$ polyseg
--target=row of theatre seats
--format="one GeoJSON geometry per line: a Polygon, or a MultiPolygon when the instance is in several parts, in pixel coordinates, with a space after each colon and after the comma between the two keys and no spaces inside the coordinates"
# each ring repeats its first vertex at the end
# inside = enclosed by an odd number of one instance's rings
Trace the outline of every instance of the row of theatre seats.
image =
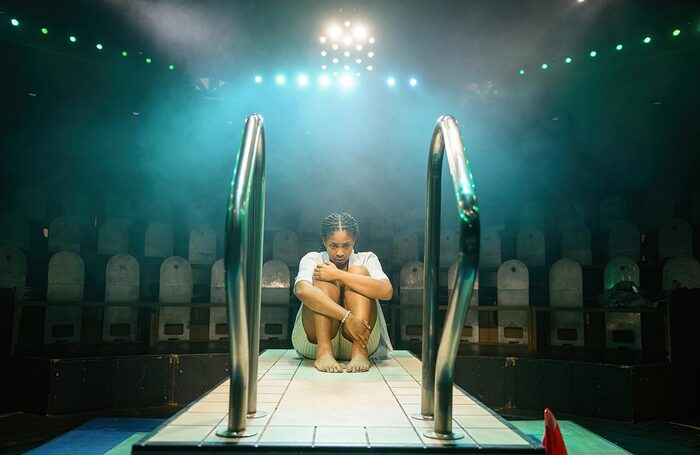
{"type": "MultiPolygon", "coordinates": [[[[80,342],[84,306],[80,305],[85,285],[85,265],[79,254],[63,251],[54,254],[49,261],[43,343],[80,342]]],[[[530,279],[528,266],[522,261],[514,259],[499,264],[497,268],[481,267],[470,306],[479,307],[479,290],[484,287],[496,288],[496,306],[509,309],[497,309],[498,344],[528,344],[532,317],[527,311],[530,306],[530,279]]],[[[123,341],[137,341],[138,308],[145,305],[139,303],[141,276],[139,262],[127,253],[111,256],[106,265],[105,294],[103,309],[103,338],[104,342],[123,341]]],[[[556,345],[584,346],[584,312],[568,310],[583,309],[584,302],[582,266],[572,258],[561,258],[549,268],[549,306],[564,309],[550,313],[550,344],[556,345]]],[[[158,332],[157,337],[159,341],[188,340],[194,279],[191,264],[182,257],[173,256],[162,260],[159,272],[158,304],[147,303],[156,310],[158,332]]],[[[262,295],[263,306],[261,328],[261,339],[288,339],[290,327],[291,275],[289,266],[283,260],[273,259],[263,264],[262,295]]],[[[417,260],[405,263],[393,281],[398,281],[398,318],[392,318],[398,331],[393,335],[403,341],[419,341],[421,337],[423,278],[423,264],[417,260]]],[[[606,313],[606,346],[611,347],[626,347],[641,349],[641,315],[633,311],[628,313],[606,313]]],[[[210,273],[209,340],[227,338],[223,258],[213,264],[210,273]]],[[[663,291],[669,292],[679,287],[700,289],[700,263],[692,257],[670,258],[663,267],[663,291]]],[[[637,264],[632,258],[618,257],[609,261],[605,268],[603,280],[607,289],[621,281],[630,281],[640,285],[640,272],[637,264]]],[[[7,268],[7,264],[21,264],[22,252],[16,248],[4,246],[0,250],[3,260],[3,287],[14,287],[20,300],[23,280],[21,267],[7,268]]],[[[470,311],[462,336],[464,342],[479,343],[479,310],[470,311]]],[[[441,282],[447,285],[447,294],[451,293],[457,263],[441,273],[441,282]]]]}

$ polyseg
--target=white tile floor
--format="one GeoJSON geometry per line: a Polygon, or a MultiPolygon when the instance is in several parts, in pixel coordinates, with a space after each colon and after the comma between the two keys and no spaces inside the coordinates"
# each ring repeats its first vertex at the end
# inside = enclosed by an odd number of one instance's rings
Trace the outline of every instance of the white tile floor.
{"type": "Polygon", "coordinates": [[[313,361],[299,358],[294,350],[267,350],[259,357],[258,409],[267,412],[267,417],[249,420],[248,430],[257,434],[249,438],[227,439],[215,435],[217,428],[226,428],[228,407],[228,379],[161,426],[156,432],[134,447],[134,451],[147,447],[150,452],[161,446],[164,452],[174,445],[191,447],[216,446],[217,453],[238,448],[263,449],[267,446],[293,446],[301,450],[314,447],[346,447],[427,449],[447,445],[461,452],[484,448],[524,450],[543,453],[541,446],[534,444],[482,405],[455,387],[453,394],[453,430],[463,432],[466,437],[452,442],[442,442],[424,437],[424,432],[433,429],[433,422],[413,419],[409,416],[420,412],[421,362],[407,351],[395,351],[390,359],[375,362],[367,373],[322,373],[313,368],[313,361]]]}

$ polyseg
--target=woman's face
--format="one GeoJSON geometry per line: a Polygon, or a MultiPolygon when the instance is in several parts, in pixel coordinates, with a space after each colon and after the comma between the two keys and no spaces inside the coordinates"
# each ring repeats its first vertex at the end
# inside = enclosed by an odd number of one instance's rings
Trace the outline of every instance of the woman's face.
{"type": "Polygon", "coordinates": [[[324,245],[331,261],[339,268],[343,269],[353,251],[355,241],[351,234],[343,230],[336,230],[324,241],[324,245]]]}

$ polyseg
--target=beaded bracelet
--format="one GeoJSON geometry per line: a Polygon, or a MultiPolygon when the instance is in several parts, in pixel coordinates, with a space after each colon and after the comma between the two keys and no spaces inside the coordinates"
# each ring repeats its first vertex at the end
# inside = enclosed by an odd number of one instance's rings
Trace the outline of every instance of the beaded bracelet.
{"type": "Polygon", "coordinates": [[[348,311],[341,321],[341,324],[343,324],[349,316],[351,313],[351,312],[349,309],[348,311]]]}

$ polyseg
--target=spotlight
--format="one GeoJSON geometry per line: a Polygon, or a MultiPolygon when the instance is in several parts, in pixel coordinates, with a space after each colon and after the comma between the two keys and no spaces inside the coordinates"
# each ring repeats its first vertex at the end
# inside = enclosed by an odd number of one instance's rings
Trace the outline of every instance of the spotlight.
{"type": "Polygon", "coordinates": [[[152,59],[149,57],[148,56],[145,60],[145,61],[147,64],[151,64],[152,63],[152,59]]]}
{"type": "Polygon", "coordinates": [[[173,64],[169,64],[168,67],[169,70],[172,71],[176,68],[175,67],[173,64]]]}
{"type": "Polygon", "coordinates": [[[343,55],[346,57],[350,57],[350,53],[349,51],[345,51],[343,55]]]}
{"type": "Polygon", "coordinates": [[[128,56],[128,52],[126,51],[122,51],[121,54],[123,57],[127,57],[128,56]]]}
{"type": "Polygon", "coordinates": [[[69,41],[73,43],[74,43],[78,40],[77,39],[76,37],[71,35],[70,37],[69,35],[69,41]]]}
{"type": "Polygon", "coordinates": [[[299,86],[304,87],[308,85],[308,77],[304,74],[302,74],[297,77],[297,82],[299,86]]]}
{"type": "Polygon", "coordinates": [[[321,66],[321,69],[325,71],[327,68],[327,64],[326,66],[325,64],[321,66]]]}
{"type": "Polygon", "coordinates": [[[375,38],[374,37],[370,37],[368,40],[369,43],[372,44],[375,42],[375,38]]]}
{"type": "Polygon", "coordinates": [[[675,36],[673,37],[680,35],[681,31],[680,29],[676,29],[672,32],[672,36],[675,36]]]}
{"type": "Polygon", "coordinates": [[[615,49],[618,51],[621,51],[623,49],[623,45],[621,44],[617,44],[615,49]]]}
{"type": "Polygon", "coordinates": [[[371,65],[369,65],[366,67],[367,71],[371,71],[373,70],[373,66],[371,65]]]}
{"type": "Polygon", "coordinates": [[[262,77],[260,75],[256,75],[254,79],[255,83],[260,84],[262,81],[262,77]]]}
{"type": "Polygon", "coordinates": [[[321,36],[319,39],[320,42],[322,43],[326,43],[327,39],[325,36],[321,36]]]}
{"type": "Polygon", "coordinates": [[[547,63],[543,63],[541,66],[542,69],[544,70],[548,69],[548,65],[547,63]]]}
{"type": "Polygon", "coordinates": [[[11,25],[17,27],[21,24],[20,23],[16,18],[12,18],[10,21],[11,25]]]}
{"type": "Polygon", "coordinates": [[[358,44],[357,46],[356,44],[356,49],[357,51],[361,51],[363,48],[364,47],[360,44],[358,44]]]}
{"type": "Polygon", "coordinates": [[[356,64],[361,64],[362,62],[363,61],[359,58],[358,58],[355,60],[356,64]]]}
{"type": "Polygon", "coordinates": [[[568,64],[572,62],[572,58],[570,57],[566,57],[564,61],[567,65],[568,64]]]}
{"type": "Polygon", "coordinates": [[[96,49],[101,50],[103,49],[103,45],[99,43],[97,44],[96,45],[96,49]]]}
{"type": "Polygon", "coordinates": [[[594,50],[589,53],[589,54],[591,58],[593,58],[597,56],[597,51],[594,50]]]}
{"type": "Polygon", "coordinates": [[[346,88],[350,88],[354,85],[354,81],[352,77],[349,75],[343,75],[341,78],[341,83],[342,87],[346,88]]]}
{"type": "Polygon", "coordinates": [[[322,51],[321,54],[321,56],[325,57],[327,54],[327,52],[326,51],[322,51]]]}
{"type": "Polygon", "coordinates": [[[332,47],[333,50],[338,50],[339,46],[338,44],[333,44],[332,47]]]}
{"type": "Polygon", "coordinates": [[[645,44],[649,44],[651,42],[651,38],[648,36],[646,37],[645,37],[643,41],[645,44]]]}
{"type": "Polygon", "coordinates": [[[339,62],[338,58],[333,58],[332,61],[332,63],[337,64],[339,62]]]}
{"type": "Polygon", "coordinates": [[[344,65],[344,69],[345,71],[349,71],[350,70],[350,66],[348,65],[344,65]]]}
{"type": "Polygon", "coordinates": [[[417,84],[417,80],[415,78],[411,78],[409,82],[411,86],[415,87],[417,84]]]}
{"type": "Polygon", "coordinates": [[[284,85],[286,80],[284,75],[277,75],[275,80],[278,85],[284,85]]]}
{"type": "Polygon", "coordinates": [[[48,29],[44,27],[45,28],[41,28],[41,33],[45,35],[48,34],[48,29]]]}
{"type": "Polygon", "coordinates": [[[525,74],[525,70],[524,69],[520,69],[519,72],[520,75],[524,75],[525,74]]]}
{"type": "Polygon", "coordinates": [[[387,80],[387,84],[391,87],[395,86],[396,81],[395,80],[393,77],[389,77],[387,80]]]}
{"type": "Polygon", "coordinates": [[[367,55],[369,58],[373,58],[374,56],[374,52],[370,51],[370,53],[369,51],[367,55]]]}
{"type": "Polygon", "coordinates": [[[330,79],[327,75],[323,75],[319,78],[319,82],[321,86],[326,87],[330,84],[330,79]]]}
{"type": "Polygon", "coordinates": [[[345,21],[344,24],[345,27],[348,28],[351,26],[351,22],[349,21],[345,21]]]}

